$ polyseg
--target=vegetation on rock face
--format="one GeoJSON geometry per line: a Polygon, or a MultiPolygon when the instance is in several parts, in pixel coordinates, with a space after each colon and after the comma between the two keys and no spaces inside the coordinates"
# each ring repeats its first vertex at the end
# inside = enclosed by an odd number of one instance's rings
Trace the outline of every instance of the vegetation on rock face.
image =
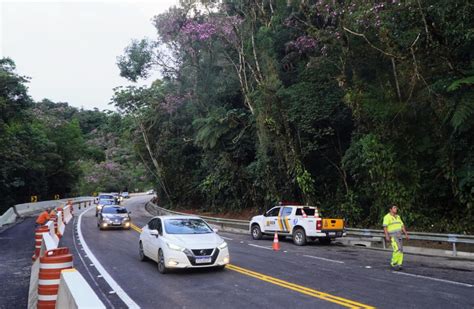
{"type": "Polygon", "coordinates": [[[467,1],[424,0],[392,1],[299,1],[266,0],[262,1],[186,1],[162,14],[156,16],[153,23],[159,33],[156,40],[135,40],[118,59],[121,75],[133,81],[147,76],[151,70],[160,70],[162,78],[149,87],[118,88],[113,99],[117,107],[128,114],[137,133],[133,135],[137,150],[153,171],[162,203],[221,211],[268,207],[280,200],[296,200],[321,206],[326,214],[345,216],[350,226],[377,226],[390,203],[399,203],[408,225],[427,230],[473,232],[474,172],[474,91],[473,42],[474,6],[467,1]]]}
{"type": "Polygon", "coordinates": [[[150,180],[140,159],[135,156],[134,147],[130,142],[130,136],[133,132],[128,117],[122,117],[116,113],[107,113],[96,110],[91,111],[74,108],[65,103],[56,103],[46,100],[36,103],[29,97],[26,85],[29,79],[15,73],[15,63],[6,57],[0,61],[0,213],[17,203],[29,202],[30,196],[35,195],[41,200],[53,199],[57,193],[61,198],[82,195],[89,195],[100,190],[115,191],[145,189],[149,187],[150,180]]]}

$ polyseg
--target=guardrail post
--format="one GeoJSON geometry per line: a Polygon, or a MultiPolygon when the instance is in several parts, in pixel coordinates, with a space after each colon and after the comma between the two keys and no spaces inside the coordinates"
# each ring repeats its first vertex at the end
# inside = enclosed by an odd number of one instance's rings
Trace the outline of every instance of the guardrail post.
{"type": "Polygon", "coordinates": [[[456,235],[448,234],[448,242],[451,242],[452,244],[452,256],[457,256],[457,250],[456,245],[457,239],[456,235]]]}

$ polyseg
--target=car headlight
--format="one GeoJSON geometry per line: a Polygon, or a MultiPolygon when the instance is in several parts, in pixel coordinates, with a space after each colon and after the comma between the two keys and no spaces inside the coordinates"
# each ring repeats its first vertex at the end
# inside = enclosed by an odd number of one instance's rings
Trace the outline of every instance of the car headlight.
{"type": "Polygon", "coordinates": [[[228,246],[226,242],[225,241],[219,245],[218,248],[222,250],[223,249],[227,248],[228,246]]]}
{"type": "Polygon", "coordinates": [[[178,251],[183,251],[181,252],[185,251],[185,248],[179,246],[171,243],[166,242],[167,245],[169,249],[175,250],[178,251]]]}

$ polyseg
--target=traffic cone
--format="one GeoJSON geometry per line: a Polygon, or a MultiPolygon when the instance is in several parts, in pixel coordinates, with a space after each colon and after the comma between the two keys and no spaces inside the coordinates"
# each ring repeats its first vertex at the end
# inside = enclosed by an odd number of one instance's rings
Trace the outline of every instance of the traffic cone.
{"type": "Polygon", "coordinates": [[[280,250],[280,246],[278,238],[278,235],[276,231],[274,235],[274,239],[273,243],[272,248],[274,251],[278,251],[280,250]]]}

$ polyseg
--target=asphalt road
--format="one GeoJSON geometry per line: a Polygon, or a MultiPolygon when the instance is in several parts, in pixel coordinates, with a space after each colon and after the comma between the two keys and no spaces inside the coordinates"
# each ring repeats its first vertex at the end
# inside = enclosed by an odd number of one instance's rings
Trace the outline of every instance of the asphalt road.
{"type": "Polygon", "coordinates": [[[26,218],[26,219],[0,233],[0,308],[26,308],[28,303],[28,293],[30,274],[35,243],[34,240],[34,218],[26,218]]]}
{"type": "MultiPolygon", "coordinates": [[[[99,231],[93,207],[76,211],[73,223],[69,224],[60,245],[69,247],[74,255],[74,266],[80,271],[108,308],[124,308],[135,305],[142,308],[243,308],[247,307],[272,308],[366,308],[370,307],[391,308],[474,308],[474,262],[460,259],[438,258],[414,255],[405,255],[405,267],[403,272],[393,272],[387,267],[390,256],[388,252],[339,245],[323,246],[315,243],[304,247],[297,247],[289,240],[280,242],[282,249],[277,252],[271,250],[271,239],[255,241],[248,235],[220,233],[229,244],[231,263],[224,271],[206,269],[177,271],[164,275],[158,274],[156,262],[140,262],[138,258],[138,233],[135,229],[99,231]]],[[[21,291],[0,297],[0,309],[7,303],[23,306],[25,299],[25,272],[27,272],[33,245],[33,237],[25,236],[33,233],[32,222],[26,221],[0,234],[1,264],[0,269],[2,294],[9,289],[21,291]],[[8,270],[16,256],[21,258],[15,269],[8,270]]],[[[134,224],[139,227],[144,226],[151,217],[143,206],[150,196],[136,196],[126,201],[124,205],[131,211],[134,224]]]]}

